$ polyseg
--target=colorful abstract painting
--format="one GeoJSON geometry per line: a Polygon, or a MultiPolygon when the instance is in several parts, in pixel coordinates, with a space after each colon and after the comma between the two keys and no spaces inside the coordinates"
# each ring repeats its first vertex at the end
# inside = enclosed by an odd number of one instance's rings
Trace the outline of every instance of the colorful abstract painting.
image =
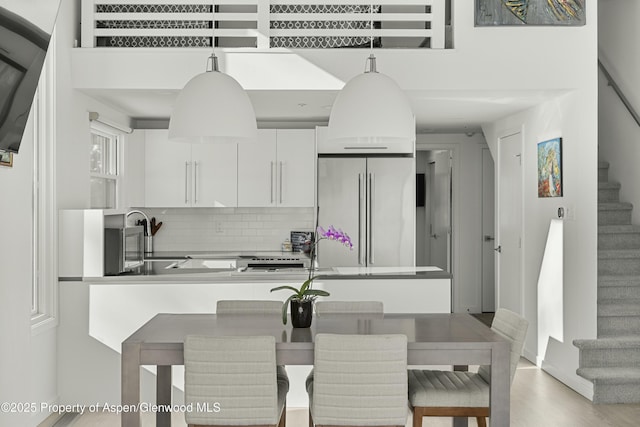
{"type": "Polygon", "coordinates": [[[475,26],[521,25],[553,25],[580,26],[585,24],[585,0],[476,0],[475,26]]]}
{"type": "Polygon", "coordinates": [[[562,178],[562,138],[556,138],[550,140],[538,143],[537,159],[538,165],[538,197],[559,197],[563,196],[562,178]]]}

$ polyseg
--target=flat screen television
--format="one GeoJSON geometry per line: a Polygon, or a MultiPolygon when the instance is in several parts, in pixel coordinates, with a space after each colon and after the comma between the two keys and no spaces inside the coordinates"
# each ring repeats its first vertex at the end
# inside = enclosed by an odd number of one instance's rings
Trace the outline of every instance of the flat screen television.
{"type": "Polygon", "coordinates": [[[0,0],[0,152],[18,153],[20,145],[36,91],[59,6],[60,0],[0,0]]]}

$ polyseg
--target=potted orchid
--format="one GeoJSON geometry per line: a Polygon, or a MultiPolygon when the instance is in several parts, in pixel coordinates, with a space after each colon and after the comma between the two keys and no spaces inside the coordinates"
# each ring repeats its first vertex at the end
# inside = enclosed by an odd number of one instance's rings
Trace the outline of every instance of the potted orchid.
{"type": "Polygon", "coordinates": [[[353,246],[351,239],[346,233],[339,229],[329,226],[326,230],[321,227],[317,227],[316,234],[317,238],[311,243],[310,252],[310,265],[308,279],[298,288],[291,286],[284,285],[271,289],[271,292],[286,289],[292,291],[293,295],[290,296],[284,301],[282,309],[282,316],[283,324],[287,324],[287,309],[290,304],[291,307],[292,325],[297,328],[306,328],[310,326],[312,319],[313,303],[316,298],[322,296],[329,296],[330,294],[326,291],[312,288],[313,282],[318,276],[314,276],[317,253],[317,245],[322,240],[332,240],[342,244],[352,250],[353,246]]]}

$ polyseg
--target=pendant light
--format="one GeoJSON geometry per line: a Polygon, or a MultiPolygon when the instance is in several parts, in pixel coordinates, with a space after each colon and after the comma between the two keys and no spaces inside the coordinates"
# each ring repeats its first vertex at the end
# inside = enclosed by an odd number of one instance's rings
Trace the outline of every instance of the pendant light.
{"type": "Polygon", "coordinates": [[[328,139],[355,145],[382,145],[415,141],[415,119],[407,96],[393,79],[377,71],[375,55],[373,53],[373,6],[371,6],[371,27],[372,33],[370,43],[371,52],[365,67],[365,72],[349,80],[338,94],[331,109],[328,127],[328,139]]]}
{"type": "MultiPolygon", "coordinates": [[[[240,84],[230,76],[219,71],[218,59],[213,50],[208,60],[206,72],[197,75],[189,81],[178,95],[174,105],[169,124],[169,139],[187,142],[254,142],[257,138],[257,128],[255,114],[250,99],[240,84]]],[[[215,49],[215,36],[212,34],[212,49],[215,49]]],[[[212,28],[215,29],[215,18],[212,18],[212,28]]]]}

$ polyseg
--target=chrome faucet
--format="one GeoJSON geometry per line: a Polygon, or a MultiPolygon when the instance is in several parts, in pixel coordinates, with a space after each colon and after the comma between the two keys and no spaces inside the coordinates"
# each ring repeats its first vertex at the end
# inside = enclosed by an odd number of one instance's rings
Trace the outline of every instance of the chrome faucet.
{"type": "Polygon", "coordinates": [[[125,214],[125,223],[127,218],[131,215],[136,214],[140,214],[146,220],[145,233],[144,252],[148,254],[153,253],[153,237],[151,231],[151,224],[148,216],[143,212],[139,210],[132,210],[125,214]]]}

